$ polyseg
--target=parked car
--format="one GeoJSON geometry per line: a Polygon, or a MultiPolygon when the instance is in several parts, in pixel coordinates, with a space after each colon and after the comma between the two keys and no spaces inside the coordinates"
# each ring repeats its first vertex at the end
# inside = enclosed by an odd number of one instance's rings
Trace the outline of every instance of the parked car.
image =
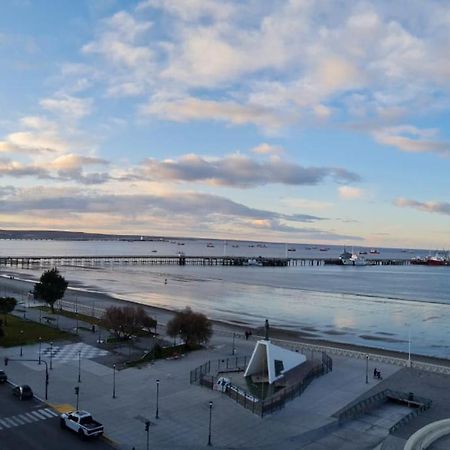
{"type": "Polygon", "coordinates": [[[7,381],[7,377],[6,373],[2,370],[0,370],[0,383],[5,383],[7,381]]]}
{"type": "Polygon", "coordinates": [[[33,397],[33,392],[29,385],[20,385],[19,386],[15,386],[12,390],[13,395],[17,396],[20,400],[28,399],[32,399],[33,397]]]}
{"type": "Polygon", "coordinates": [[[94,420],[89,412],[83,411],[74,411],[66,413],[60,415],[60,424],[61,428],[68,428],[77,433],[82,440],[91,437],[100,437],[103,433],[104,429],[102,424],[94,420]]]}

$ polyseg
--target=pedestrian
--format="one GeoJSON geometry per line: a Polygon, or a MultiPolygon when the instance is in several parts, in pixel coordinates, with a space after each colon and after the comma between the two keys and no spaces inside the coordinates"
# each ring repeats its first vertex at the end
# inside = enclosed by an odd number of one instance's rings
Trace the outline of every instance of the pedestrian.
{"type": "Polygon", "coordinates": [[[378,374],[377,368],[374,368],[373,375],[374,378],[378,377],[377,376],[377,372],[378,374]]]}
{"type": "Polygon", "coordinates": [[[247,341],[249,337],[249,333],[246,329],[245,334],[245,338],[247,341]]]}

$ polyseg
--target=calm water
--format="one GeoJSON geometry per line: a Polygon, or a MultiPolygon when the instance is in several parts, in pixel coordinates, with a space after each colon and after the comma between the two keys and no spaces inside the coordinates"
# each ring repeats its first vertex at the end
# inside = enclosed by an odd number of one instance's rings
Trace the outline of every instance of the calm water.
{"type": "MultiPolygon", "coordinates": [[[[269,267],[223,267],[118,265],[111,267],[59,267],[65,277],[72,282],[81,282],[89,289],[111,293],[117,297],[171,309],[182,308],[188,305],[214,318],[230,322],[261,326],[267,317],[273,325],[337,341],[407,351],[409,330],[411,332],[412,352],[450,358],[450,267],[402,266],[381,266],[349,267],[337,266],[273,268],[269,267]]],[[[173,255],[182,250],[186,255],[227,255],[263,256],[336,257],[344,250],[341,246],[324,251],[307,245],[287,246],[297,251],[288,253],[285,244],[229,243],[198,240],[182,240],[186,245],[177,245],[177,241],[167,242],[67,241],[6,241],[0,241],[0,255],[144,255],[148,254],[173,255]],[[208,242],[215,247],[205,247],[208,242]]],[[[418,255],[427,255],[428,251],[412,250],[379,249],[380,254],[375,257],[396,258],[408,258],[418,255]]],[[[30,276],[38,277],[43,268],[24,271],[30,276]]]]}

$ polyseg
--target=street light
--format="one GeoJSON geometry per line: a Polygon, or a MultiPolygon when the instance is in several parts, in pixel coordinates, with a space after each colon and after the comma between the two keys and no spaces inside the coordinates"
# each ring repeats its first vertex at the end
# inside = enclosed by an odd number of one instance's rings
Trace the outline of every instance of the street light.
{"type": "Polygon", "coordinates": [[[211,433],[212,415],[212,411],[213,403],[211,400],[209,403],[209,427],[208,442],[207,446],[212,446],[211,439],[211,433]]]}
{"type": "Polygon", "coordinates": [[[50,342],[50,370],[52,370],[52,360],[53,346],[53,342],[50,342]]]}
{"type": "MultiPolygon", "coordinates": [[[[47,362],[43,359],[41,360],[45,365],[45,400],[49,399],[48,398],[48,390],[49,380],[48,367],[47,362]]],[[[5,357],[4,362],[5,366],[7,366],[9,361],[16,361],[31,362],[35,362],[40,360],[33,359],[17,359],[5,357]]]]}
{"type": "Polygon", "coordinates": [[[232,355],[235,355],[236,350],[235,345],[235,338],[236,334],[237,333],[233,332],[232,350],[232,355]]]}
{"type": "Polygon", "coordinates": [[[366,354],[366,384],[368,384],[368,368],[369,356],[370,355],[366,354]]]}
{"type": "Polygon", "coordinates": [[[76,403],[76,410],[80,409],[79,408],[79,386],[77,386],[73,389],[75,390],[75,394],[77,398],[76,403]]]}
{"type": "Polygon", "coordinates": [[[115,399],[116,397],[116,391],[115,376],[116,368],[116,364],[113,364],[113,389],[112,398],[115,399]]]}
{"type": "Polygon", "coordinates": [[[146,449],[149,450],[149,433],[150,421],[148,420],[146,420],[145,423],[146,438],[146,449]]]}
{"type": "Polygon", "coordinates": [[[156,381],[156,411],[155,418],[158,419],[159,417],[159,385],[160,381],[158,378],[156,381]]]}
{"type": "Polygon", "coordinates": [[[21,341],[20,346],[20,357],[24,356],[23,355],[23,330],[20,330],[20,337],[21,335],[20,343],[21,341]]]}
{"type": "Polygon", "coordinates": [[[409,324],[408,333],[408,360],[407,367],[411,367],[411,327],[409,324]]]}
{"type": "Polygon", "coordinates": [[[81,350],[79,350],[78,353],[78,381],[80,384],[81,380],[81,350]]]}
{"type": "Polygon", "coordinates": [[[41,362],[41,347],[42,341],[41,343],[42,338],[41,337],[37,338],[39,339],[39,350],[38,363],[40,366],[41,362]]]}

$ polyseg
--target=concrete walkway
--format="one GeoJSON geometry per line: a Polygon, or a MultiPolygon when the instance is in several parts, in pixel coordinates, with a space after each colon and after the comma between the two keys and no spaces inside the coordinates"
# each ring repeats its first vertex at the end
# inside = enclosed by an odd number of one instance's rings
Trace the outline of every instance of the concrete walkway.
{"type": "MultiPolygon", "coordinates": [[[[207,361],[232,356],[232,337],[218,329],[207,349],[193,352],[178,360],[161,360],[142,368],[132,368],[116,371],[112,367],[117,354],[95,356],[95,352],[79,354],[59,343],[60,352],[73,355],[61,360],[55,357],[50,371],[49,402],[54,405],[75,405],[74,387],[80,385],[79,407],[89,411],[105,425],[106,434],[122,449],[145,449],[146,439],[144,420],[151,420],[150,435],[151,449],[203,448],[208,443],[209,401],[213,401],[212,420],[212,444],[218,448],[254,449],[307,448],[317,450],[349,448],[357,449],[373,447],[380,442],[380,426],[377,433],[367,433],[367,424],[323,432],[334,420],[332,414],[380,383],[370,377],[366,385],[366,365],[364,360],[333,357],[334,367],[332,372],[314,381],[301,397],[287,403],[283,410],[261,418],[244,409],[225,395],[189,383],[189,371],[207,361]],[[159,419],[156,419],[156,383],[159,379],[159,419]],[[316,442],[305,444],[305,433],[316,442]],[[77,383],[79,367],[81,383],[77,383]],[[113,398],[114,378],[116,398],[113,398]]],[[[9,376],[14,382],[30,384],[37,395],[44,397],[44,365],[13,361],[6,368],[9,376]]],[[[249,355],[253,349],[254,341],[236,338],[237,355],[249,355]]],[[[80,336],[85,346],[97,347],[97,334],[80,330],[80,336]]],[[[386,378],[400,370],[397,366],[376,364],[386,378]]],[[[40,350],[37,345],[24,347],[24,358],[36,356],[40,350]]],[[[18,358],[19,348],[0,349],[0,357],[8,356],[18,358]]],[[[74,328],[72,319],[60,317],[60,327],[74,328]]],[[[36,318],[37,312],[30,309],[26,316],[36,318]]],[[[380,416],[392,415],[390,411],[380,416]]],[[[48,344],[42,344],[41,350],[48,344]]]]}

